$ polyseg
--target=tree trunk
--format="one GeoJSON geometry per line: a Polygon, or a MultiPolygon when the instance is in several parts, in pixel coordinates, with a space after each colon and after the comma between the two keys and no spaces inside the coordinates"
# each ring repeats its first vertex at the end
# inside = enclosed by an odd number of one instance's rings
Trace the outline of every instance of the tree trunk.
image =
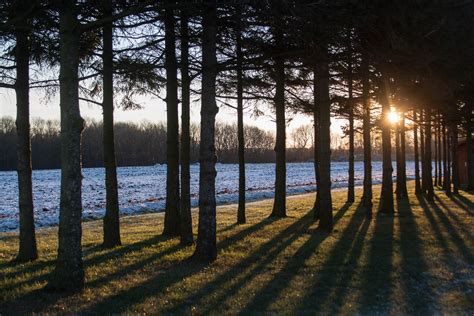
{"type": "Polygon", "coordinates": [[[274,57],[275,65],[275,79],[276,89],[274,99],[274,104],[276,112],[276,142],[275,146],[276,158],[276,167],[275,190],[273,209],[270,216],[280,218],[286,216],[286,130],[285,107],[285,70],[284,59],[281,55],[283,48],[283,35],[281,29],[277,28],[275,31],[276,43],[277,49],[279,53],[274,57]]]}
{"type": "Polygon", "coordinates": [[[15,261],[21,262],[25,262],[34,260],[38,258],[35,233],[32,185],[31,141],[30,133],[29,112],[29,47],[28,32],[20,27],[15,32],[16,45],[15,50],[16,72],[16,80],[15,89],[17,104],[16,131],[17,135],[17,159],[18,165],[17,170],[18,178],[19,200],[19,224],[20,228],[19,237],[19,251],[15,261]]]}
{"type": "Polygon", "coordinates": [[[191,200],[190,193],[190,90],[191,80],[189,74],[189,32],[188,28],[189,20],[187,13],[184,9],[181,12],[180,34],[181,36],[181,81],[182,89],[181,93],[182,97],[182,115],[181,120],[182,124],[181,141],[181,189],[180,212],[180,226],[181,228],[180,241],[182,245],[191,245],[194,241],[192,227],[191,200]]]}
{"type": "Polygon", "coordinates": [[[469,113],[466,119],[467,119],[466,126],[466,140],[467,162],[467,176],[468,178],[467,191],[473,191],[474,189],[474,159],[472,151],[473,151],[472,146],[472,115],[473,114],[469,113]]]}
{"type": "Polygon", "coordinates": [[[437,126],[437,116],[435,116],[435,119],[433,123],[435,124],[433,131],[434,131],[434,141],[433,139],[434,145],[434,161],[435,165],[434,182],[434,186],[437,186],[438,184],[438,151],[437,134],[437,130],[436,132],[437,126]]]}
{"type": "Polygon", "coordinates": [[[443,163],[444,174],[443,183],[443,188],[448,196],[451,194],[451,180],[450,171],[449,156],[450,152],[449,147],[449,140],[447,130],[446,121],[444,122],[443,131],[443,158],[444,156],[443,163]]]}
{"type": "Polygon", "coordinates": [[[385,78],[386,74],[383,74],[384,78],[384,82],[382,84],[382,118],[381,122],[382,126],[382,140],[383,162],[382,184],[379,208],[379,212],[382,213],[390,214],[394,213],[393,188],[392,172],[393,172],[391,157],[391,128],[390,123],[388,120],[388,116],[391,109],[388,97],[388,78],[385,78]]]}
{"type": "Polygon", "coordinates": [[[418,195],[422,193],[421,189],[420,174],[420,166],[418,138],[418,132],[419,122],[417,118],[417,112],[414,108],[413,113],[413,117],[414,127],[413,131],[414,143],[414,148],[415,170],[415,194],[418,195]]]}
{"type": "Polygon", "coordinates": [[[245,167],[245,149],[244,134],[243,111],[243,74],[242,65],[243,61],[242,44],[241,16],[242,10],[241,5],[237,5],[236,24],[236,45],[237,69],[236,73],[237,77],[237,115],[238,123],[237,121],[238,135],[238,152],[239,174],[239,193],[237,221],[238,224],[242,224],[246,222],[245,205],[245,192],[246,188],[245,167]]]}
{"type": "Polygon", "coordinates": [[[421,121],[420,128],[420,153],[421,173],[421,193],[423,194],[425,186],[425,184],[423,184],[424,180],[425,164],[425,132],[424,117],[425,117],[423,109],[420,109],[420,123],[421,121]]]}
{"type": "Polygon", "coordinates": [[[364,154],[364,169],[363,192],[363,204],[366,209],[366,214],[369,218],[372,214],[372,207],[373,205],[372,200],[373,196],[372,189],[372,179],[371,136],[371,122],[370,95],[369,68],[369,64],[367,56],[363,56],[362,63],[362,81],[364,114],[363,121],[363,132],[364,154]]]}
{"type": "MultiPolygon", "coordinates": [[[[106,212],[103,221],[103,246],[109,248],[121,245],[120,232],[119,210],[117,177],[114,135],[114,127],[113,76],[113,29],[112,22],[104,24],[103,31],[103,53],[102,57],[103,61],[103,132],[105,179],[106,185],[106,212]]],[[[103,0],[104,12],[105,17],[112,15],[112,5],[111,0],[103,0]]]]}
{"type": "Polygon", "coordinates": [[[318,162],[320,166],[318,170],[320,174],[319,179],[317,197],[317,210],[320,220],[318,228],[324,231],[331,232],[333,227],[333,219],[332,208],[330,160],[331,151],[330,148],[330,106],[331,104],[329,94],[329,71],[327,45],[322,43],[321,60],[317,62],[315,76],[317,79],[317,94],[319,133],[319,137],[318,162]]]}
{"type": "Polygon", "coordinates": [[[400,195],[401,181],[400,172],[401,174],[401,159],[400,138],[400,124],[398,121],[395,130],[395,141],[396,161],[397,174],[396,181],[396,187],[395,192],[398,200],[402,198],[400,195]]]}
{"type": "Polygon", "coordinates": [[[457,155],[458,139],[457,124],[453,122],[450,126],[451,133],[451,152],[452,152],[451,156],[452,176],[453,192],[454,194],[458,194],[459,188],[459,178],[458,159],[457,155]]]}
{"type": "Polygon", "coordinates": [[[318,100],[318,82],[316,77],[317,71],[316,66],[314,70],[313,87],[313,94],[314,100],[313,109],[314,133],[313,137],[314,141],[313,146],[314,161],[314,165],[316,185],[316,190],[317,194],[313,208],[314,220],[320,219],[318,205],[317,207],[318,200],[317,196],[319,195],[320,185],[320,177],[318,155],[318,150],[320,142],[319,123],[318,104],[320,103],[318,100]]]}
{"type": "Polygon", "coordinates": [[[180,226],[179,185],[179,127],[177,85],[177,67],[175,41],[175,25],[173,7],[174,0],[167,0],[168,5],[164,12],[165,30],[165,58],[166,80],[167,129],[167,153],[166,158],[167,162],[166,201],[164,226],[163,235],[170,236],[176,236],[180,235],[180,226]]]}
{"type": "Polygon", "coordinates": [[[348,74],[347,81],[348,79],[348,99],[349,121],[349,155],[348,160],[349,164],[348,173],[348,191],[347,202],[351,203],[355,201],[355,182],[354,159],[354,125],[353,90],[353,78],[352,51],[351,42],[349,36],[349,47],[348,74]]]}
{"type": "Polygon", "coordinates": [[[438,166],[438,180],[437,182],[440,187],[442,186],[442,158],[441,149],[442,145],[441,138],[441,116],[439,111],[438,109],[437,129],[437,140],[438,146],[437,146],[438,166]]]}
{"type": "Polygon", "coordinates": [[[397,188],[397,198],[400,199],[407,198],[408,196],[407,184],[406,169],[406,142],[405,119],[405,113],[402,113],[401,118],[399,134],[400,132],[400,168],[397,172],[397,180],[400,179],[400,182],[397,188]]]}
{"type": "Polygon", "coordinates": [[[432,175],[432,162],[431,141],[432,143],[431,134],[431,118],[432,120],[431,110],[427,109],[425,113],[425,136],[424,147],[425,145],[424,154],[424,163],[423,174],[422,189],[424,194],[426,194],[426,198],[429,202],[434,200],[433,184],[432,175]]]}
{"type": "Polygon", "coordinates": [[[79,42],[80,38],[75,1],[63,1],[60,5],[59,13],[60,27],[60,72],[59,76],[60,86],[61,134],[61,191],[60,198],[58,258],[49,284],[50,288],[58,290],[75,290],[82,289],[84,285],[84,275],[81,242],[82,229],[81,224],[82,211],[81,188],[82,177],[81,170],[81,134],[84,127],[84,121],[80,116],[78,89],[79,42]]]}
{"type": "Polygon", "coordinates": [[[215,260],[217,256],[216,237],[216,212],[215,183],[216,171],[215,167],[216,159],[214,135],[215,137],[215,118],[218,111],[216,103],[216,84],[217,68],[216,45],[217,28],[216,17],[216,0],[205,3],[203,7],[202,32],[202,80],[201,125],[200,162],[199,210],[199,217],[197,245],[194,256],[202,260],[209,261],[215,260]]]}

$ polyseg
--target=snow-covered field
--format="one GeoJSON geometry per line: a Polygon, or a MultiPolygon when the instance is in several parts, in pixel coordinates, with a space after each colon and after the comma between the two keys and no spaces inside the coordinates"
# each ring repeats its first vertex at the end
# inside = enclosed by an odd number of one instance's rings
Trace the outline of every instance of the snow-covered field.
{"type": "MultiPolygon", "coordinates": [[[[131,214],[162,211],[165,204],[166,165],[143,167],[118,167],[119,197],[121,214],[131,214]]],[[[35,220],[37,227],[50,226],[58,223],[60,187],[60,170],[39,170],[33,172],[35,220]]],[[[88,219],[101,218],[105,211],[104,169],[100,168],[84,168],[83,173],[83,218],[88,219]]],[[[0,231],[13,231],[18,230],[18,196],[17,175],[15,171],[10,172],[0,172],[0,231]]],[[[248,201],[273,197],[275,164],[247,164],[246,168],[247,188],[246,196],[248,201]]],[[[216,195],[218,204],[237,202],[238,197],[238,164],[217,164],[216,195]]],[[[295,194],[314,191],[315,185],[313,163],[288,163],[287,168],[287,194],[295,194]]],[[[345,187],[347,183],[348,162],[333,162],[331,168],[333,188],[345,187]]],[[[192,204],[196,207],[198,199],[199,165],[191,165],[191,182],[192,204]]],[[[361,185],[363,178],[363,162],[355,162],[355,169],[356,185],[361,185]]],[[[374,184],[380,182],[382,169],[381,162],[373,162],[373,178],[374,184]]],[[[407,162],[407,175],[411,178],[414,174],[414,162],[407,162]]]]}

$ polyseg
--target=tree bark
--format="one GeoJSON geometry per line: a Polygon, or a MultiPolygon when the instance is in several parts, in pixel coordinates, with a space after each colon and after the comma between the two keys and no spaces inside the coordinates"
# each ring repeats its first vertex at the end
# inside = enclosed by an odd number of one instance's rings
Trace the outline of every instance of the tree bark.
{"type": "Polygon", "coordinates": [[[333,224],[331,185],[331,174],[330,157],[331,153],[330,146],[330,112],[329,79],[328,51],[327,44],[322,44],[321,49],[321,60],[317,62],[315,76],[317,79],[317,94],[319,133],[319,147],[318,152],[319,171],[320,175],[318,184],[319,188],[317,194],[317,212],[320,219],[318,229],[328,232],[332,232],[333,224]]]}
{"type": "Polygon", "coordinates": [[[167,153],[166,157],[167,163],[166,200],[165,215],[163,235],[170,236],[176,236],[180,235],[180,224],[179,173],[179,132],[178,101],[177,90],[178,86],[177,79],[177,69],[175,35],[175,25],[173,7],[174,0],[167,0],[167,7],[164,14],[165,32],[165,58],[166,80],[167,129],[167,153]]]}
{"type": "Polygon", "coordinates": [[[400,168],[397,172],[397,181],[400,180],[397,186],[397,199],[403,199],[408,197],[407,183],[406,170],[406,142],[405,119],[405,113],[402,113],[401,117],[401,121],[399,125],[400,126],[399,130],[400,146],[400,168]]]}
{"type": "Polygon", "coordinates": [[[272,212],[270,216],[280,218],[286,216],[286,130],[285,107],[285,71],[284,58],[282,57],[283,47],[283,36],[281,28],[277,27],[275,31],[275,37],[277,52],[274,58],[275,66],[274,70],[275,74],[275,79],[276,89],[274,99],[274,103],[276,114],[276,142],[275,146],[276,160],[276,167],[275,190],[274,202],[272,212]]]}
{"type": "Polygon", "coordinates": [[[467,191],[473,191],[474,189],[474,159],[472,151],[473,151],[472,146],[472,115],[470,112],[467,116],[466,129],[466,140],[467,162],[467,174],[468,178],[467,191]]]}
{"type": "Polygon", "coordinates": [[[29,116],[29,35],[27,31],[19,25],[15,32],[16,45],[15,50],[16,72],[16,78],[15,89],[17,104],[16,131],[17,135],[17,166],[19,197],[19,250],[15,261],[24,262],[36,260],[38,256],[35,232],[32,182],[31,142],[29,116]]]}
{"type": "Polygon", "coordinates": [[[420,153],[421,173],[421,193],[423,194],[425,186],[425,184],[423,184],[424,180],[425,164],[425,132],[424,117],[425,117],[423,109],[420,109],[420,123],[421,121],[420,128],[420,153]]]}
{"type": "Polygon", "coordinates": [[[316,185],[316,192],[317,192],[314,205],[312,210],[314,215],[314,219],[317,220],[320,218],[319,213],[319,209],[317,205],[318,201],[317,197],[320,193],[319,194],[320,186],[320,176],[318,156],[319,156],[318,152],[319,144],[320,144],[319,121],[318,107],[319,103],[318,82],[318,78],[316,78],[317,72],[318,72],[316,66],[313,70],[314,74],[313,83],[313,96],[314,100],[313,109],[314,133],[313,137],[314,141],[313,147],[314,161],[314,165],[316,185]]]}
{"type": "Polygon", "coordinates": [[[438,182],[438,151],[437,134],[437,130],[436,132],[437,126],[437,118],[436,115],[433,123],[435,124],[433,131],[434,131],[434,138],[433,143],[434,141],[434,160],[435,166],[434,177],[434,181],[433,185],[436,186],[437,186],[438,182]]]}
{"type": "Polygon", "coordinates": [[[236,72],[237,80],[237,107],[238,151],[239,175],[239,195],[237,217],[237,224],[243,224],[246,222],[245,205],[246,177],[245,179],[245,148],[244,133],[243,110],[243,73],[242,66],[243,62],[242,43],[242,37],[241,22],[242,10],[241,5],[237,4],[236,23],[236,58],[237,68],[236,72]]]}
{"type": "Polygon", "coordinates": [[[348,191],[347,202],[350,203],[354,202],[355,198],[355,182],[354,159],[354,132],[354,119],[353,96],[353,92],[352,55],[352,49],[350,55],[348,66],[348,90],[349,124],[349,155],[348,160],[349,164],[348,173],[348,191]]]}
{"type": "Polygon", "coordinates": [[[459,190],[459,179],[458,158],[457,151],[458,143],[458,139],[457,124],[453,122],[450,126],[451,134],[450,132],[451,138],[451,152],[452,152],[451,156],[452,176],[453,192],[454,194],[458,194],[459,190]]]}
{"type": "Polygon", "coordinates": [[[382,84],[382,93],[381,97],[382,111],[382,118],[381,122],[382,128],[382,141],[383,161],[382,184],[379,208],[379,213],[394,214],[393,188],[392,172],[393,172],[391,157],[391,128],[390,123],[388,120],[388,115],[391,109],[388,97],[388,78],[385,78],[386,74],[383,74],[384,78],[384,82],[382,84]]]}
{"type": "Polygon", "coordinates": [[[81,170],[81,134],[84,127],[84,121],[80,116],[78,89],[79,42],[80,36],[75,1],[61,1],[59,8],[60,32],[60,72],[59,76],[60,86],[61,137],[61,190],[60,199],[58,256],[55,269],[52,274],[49,285],[50,288],[58,290],[78,290],[84,287],[84,275],[81,244],[82,229],[81,224],[82,211],[81,188],[82,177],[81,170]]]}
{"type": "Polygon", "coordinates": [[[218,111],[216,103],[216,83],[217,69],[216,46],[217,27],[216,22],[216,1],[210,1],[203,5],[202,30],[202,94],[201,117],[200,169],[199,204],[199,217],[197,245],[194,256],[202,260],[209,261],[215,260],[217,256],[216,237],[216,212],[215,183],[216,171],[215,167],[216,159],[214,135],[215,137],[215,118],[218,111]]]}
{"type": "Polygon", "coordinates": [[[427,201],[433,201],[434,199],[433,185],[432,174],[432,160],[431,141],[432,143],[431,134],[431,121],[432,119],[431,110],[427,109],[425,113],[425,136],[424,147],[425,145],[424,154],[424,162],[423,175],[422,188],[424,195],[425,193],[427,201]]]}
{"type": "Polygon", "coordinates": [[[443,171],[442,166],[442,158],[441,149],[442,145],[441,136],[441,116],[439,111],[438,109],[437,129],[437,140],[438,146],[437,146],[438,166],[438,179],[437,183],[441,188],[442,184],[442,175],[443,171]]]}
{"type": "Polygon", "coordinates": [[[362,63],[362,81],[364,114],[363,121],[363,133],[364,155],[364,169],[363,192],[363,204],[366,209],[366,216],[370,217],[372,214],[372,209],[373,205],[372,200],[373,196],[372,187],[372,178],[371,135],[371,122],[370,93],[369,70],[369,64],[367,56],[363,56],[362,63]]]}
{"type": "MultiPolygon", "coordinates": [[[[109,248],[121,245],[118,193],[116,156],[115,155],[114,125],[113,76],[113,29],[112,22],[104,24],[103,31],[103,53],[102,57],[103,61],[103,131],[104,159],[106,190],[106,212],[103,221],[103,246],[109,248]]],[[[112,5],[111,0],[103,0],[103,11],[105,17],[112,15],[112,5]]]]}
{"type": "Polygon", "coordinates": [[[191,201],[190,192],[190,89],[191,81],[189,73],[189,32],[188,28],[189,20],[186,10],[182,9],[180,18],[181,22],[180,28],[181,42],[181,82],[182,88],[181,92],[182,100],[181,135],[181,188],[180,211],[180,241],[182,245],[190,245],[194,243],[192,227],[191,201]]]}
{"type": "Polygon", "coordinates": [[[415,170],[415,194],[418,195],[422,193],[421,187],[420,176],[420,166],[419,151],[418,136],[418,132],[419,122],[417,116],[417,112],[414,108],[413,113],[413,117],[414,127],[413,131],[414,143],[414,148],[415,170]]]}
{"type": "Polygon", "coordinates": [[[443,133],[443,165],[444,173],[443,171],[444,176],[443,181],[443,188],[448,196],[451,194],[451,183],[450,168],[449,157],[450,153],[449,144],[449,139],[447,131],[446,120],[444,120],[443,133]]]}

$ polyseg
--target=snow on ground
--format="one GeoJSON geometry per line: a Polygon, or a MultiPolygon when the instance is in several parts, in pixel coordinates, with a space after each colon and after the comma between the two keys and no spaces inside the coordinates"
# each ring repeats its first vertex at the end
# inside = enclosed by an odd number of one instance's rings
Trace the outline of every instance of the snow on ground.
{"type": "MultiPolygon", "coordinates": [[[[162,211],[165,205],[166,179],[166,165],[161,165],[144,167],[118,167],[118,173],[120,213],[124,215],[162,211]]],[[[59,220],[60,170],[35,170],[33,174],[33,189],[36,227],[40,227],[56,225],[59,220]]],[[[83,173],[83,219],[90,219],[101,218],[105,212],[105,197],[104,170],[100,168],[84,168],[83,173]]],[[[0,231],[18,231],[18,194],[17,175],[15,171],[10,172],[0,172],[0,191],[2,195],[0,202],[0,231]]],[[[275,164],[246,164],[246,200],[251,201],[273,197],[275,169],[275,164]]],[[[216,193],[217,203],[221,204],[238,202],[238,164],[217,164],[216,193]]],[[[314,167],[312,163],[288,163],[287,168],[287,194],[296,194],[314,191],[315,187],[314,167]]],[[[331,166],[332,182],[334,188],[341,188],[347,185],[348,162],[333,162],[331,166]]],[[[192,206],[198,206],[198,196],[199,165],[191,165],[191,184],[192,206]]],[[[363,175],[363,162],[355,162],[355,173],[356,185],[362,185],[363,175]]],[[[381,182],[382,167],[380,162],[373,162],[373,183],[381,182]]],[[[414,175],[414,162],[407,162],[407,174],[409,178],[414,175]]]]}

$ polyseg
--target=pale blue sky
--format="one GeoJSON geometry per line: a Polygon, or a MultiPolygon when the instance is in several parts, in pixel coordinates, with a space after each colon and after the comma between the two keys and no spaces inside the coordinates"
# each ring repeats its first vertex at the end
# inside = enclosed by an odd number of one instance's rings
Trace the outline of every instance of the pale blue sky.
{"type": "MultiPolygon", "coordinates": [[[[141,122],[145,120],[153,122],[165,122],[166,118],[165,103],[160,99],[150,96],[143,96],[138,99],[140,104],[143,104],[143,110],[124,111],[120,108],[115,110],[115,121],[121,121],[141,122]]],[[[59,120],[60,116],[59,103],[59,99],[58,94],[48,101],[44,100],[43,95],[37,91],[32,91],[30,95],[30,116],[46,119],[54,119],[59,120]]],[[[16,103],[14,91],[10,89],[0,89],[0,116],[7,116],[16,117],[16,103]]],[[[263,117],[255,118],[246,113],[245,121],[248,125],[255,125],[269,131],[275,131],[275,124],[270,117],[263,117]]],[[[81,102],[81,114],[84,118],[101,119],[101,110],[97,105],[81,102]]],[[[236,117],[235,110],[227,107],[221,107],[217,117],[219,121],[232,123],[236,122],[236,117]]],[[[300,114],[295,116],[288,126],[289,131],[303,124],[311,124],[311,118],[300,114]]],[[[192,121],[199,122],[199,104],[193,104],[191,116],[192,121]]],[[[340,133],[340,126],[345,122],[340,120],[334,120],[331,128],[333,132],[340,133]]]]}

